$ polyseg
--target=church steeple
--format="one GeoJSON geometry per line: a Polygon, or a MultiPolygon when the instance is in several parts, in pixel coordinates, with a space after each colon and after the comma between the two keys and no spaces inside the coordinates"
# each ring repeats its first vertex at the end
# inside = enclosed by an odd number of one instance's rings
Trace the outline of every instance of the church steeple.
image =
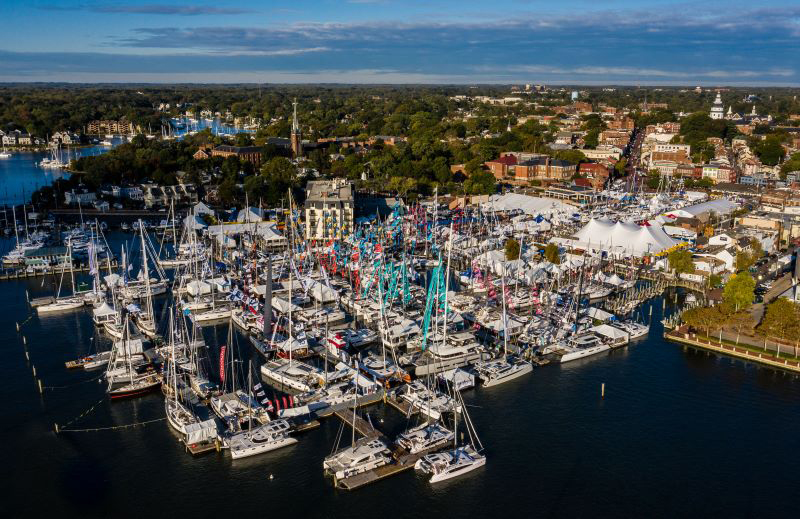
{"type": "Polygon", "coordinates": [[[293,106],[293,114],[290,141],[292,153],[295,158],[302,156],[302,144],[300,128],[297,117],[297,102],[295,98],[292,104],[293,106]]]}

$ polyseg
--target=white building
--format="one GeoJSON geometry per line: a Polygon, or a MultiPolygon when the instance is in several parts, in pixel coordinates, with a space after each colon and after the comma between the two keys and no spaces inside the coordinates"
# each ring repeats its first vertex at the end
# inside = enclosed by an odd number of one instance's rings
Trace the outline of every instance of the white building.
{"type": "Polygon", "coordinates": [[[305,238],[311,240],[318,240],[339,239],[351,233],[354,219],[354,195],[353,184],[344,179],[339,178],[329,181],[309,181],[307,185],[307,196],[305,206],[305,238]]]}
{"type": "Polygon", "coordinates": [[[721,98],[720,92],[718,91],[714,102],[710,111],[710,117],[716,120],[720,120],[724,119],[725,114],[724,109],[721,98]]]}

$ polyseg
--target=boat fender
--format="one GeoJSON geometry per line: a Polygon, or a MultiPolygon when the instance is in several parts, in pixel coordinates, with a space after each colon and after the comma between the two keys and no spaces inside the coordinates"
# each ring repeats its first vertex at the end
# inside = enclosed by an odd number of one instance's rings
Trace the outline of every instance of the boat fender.
{"type": "Polygon", "coordinates": [[[288,409],[287,400],[285,396],[283,398],[282,396],[284,409],[288,409]]]}

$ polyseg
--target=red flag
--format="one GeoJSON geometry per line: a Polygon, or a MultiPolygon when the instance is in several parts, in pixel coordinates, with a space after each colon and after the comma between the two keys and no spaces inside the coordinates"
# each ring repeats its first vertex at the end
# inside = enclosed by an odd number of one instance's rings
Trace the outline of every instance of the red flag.
{"type": "Polygon", "coordinates": [[[220,374],[220,378],[221,382],[225,382],[225,361],[226,345],[223,345],[220,350],[219,370],[220,374]]]}
{"type": "Polygon", "coordinates": [[[382,252],[382,248],[381,244],[376,244],[374,250],[375,253],[380,253],[382,252]]]}

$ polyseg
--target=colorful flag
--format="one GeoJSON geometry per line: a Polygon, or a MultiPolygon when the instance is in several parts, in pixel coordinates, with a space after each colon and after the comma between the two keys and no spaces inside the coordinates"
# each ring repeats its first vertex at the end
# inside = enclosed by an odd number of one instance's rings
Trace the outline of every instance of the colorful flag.
{"type": "Polygon", "coordinates": [[[225,382],[225,361],[226,345],[222,345],[220,352],[219,367],[220,378],[221,382],[225,382]]]}

